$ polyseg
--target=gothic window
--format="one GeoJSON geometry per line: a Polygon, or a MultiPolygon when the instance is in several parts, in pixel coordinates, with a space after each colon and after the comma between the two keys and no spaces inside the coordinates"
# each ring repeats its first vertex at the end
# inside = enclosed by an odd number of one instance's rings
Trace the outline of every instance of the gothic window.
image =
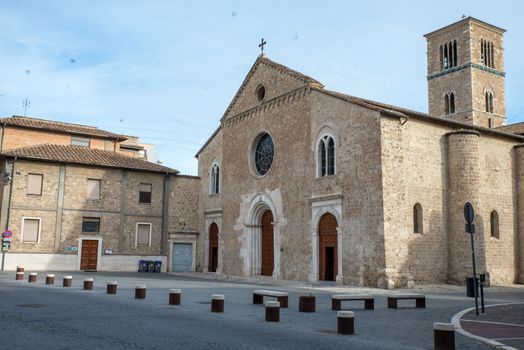
{"type": "Polygon", "coordinates": [[[270,169],[272,165],[274,156],[274,144],[272,139],[270,135],[266,133],[259,137],[254,150],[254,155],[253,159],[256,171],[257,171],[258,175],[265,175],[270,169]]]}
{"type": "Polygon", "coordinates": [[[486,112],[491,113],[493,113],[493,96],[492,92],[488,91],[486,91],[485,94],[485,108],[486,112]]]}
{"type": "Polygon", "coordinates": [[[214,164],[212,167],[210,175],[210,194],[218,194],[220,189],[220,170],[218,164],[214,164]]]}
{"type": "Polygon", "coordinates": [[[317,170],[318,168],[317,175],[318,177],[322,177],[335,174],[335,145],[334,138],[328,135],[322,137],[319,141],[318,145],[317,170]]]}
{"type": "Polygon", "coordinates": [[[499,239],[499,219],[498,214],[496,210],[493,210],[490,215],[490,223],[491,233],[491,237],[498,239],[499,239]]]}
{"type": "Polygon", "coordinates": [[[416,203],[413,208],[413,232],[418,234],[422,234],[423,232],[423,212],[422,207],[420,203],[416,203]]]}
{"type": "Polygon", "coordinates": [[[441,70],[449,69],[458,65],[458,48],[456,40],[452,42],[449,42],[440,46],[440,54],[441,70]]]}
{"type": "Polygon", "coordinates": [[[495,67],[494,54],[494,45],[492,42],[481,39],[481,64],[485,65],[485,66],[493,68],[495,67]]]}
{"type": "Polygon", "coordinates": [[[446,115],[455,113],[455,98],[454,93],[449,93],[447,94],[446,94],[444,99],[445,107],[445,113],[446,115]]]}

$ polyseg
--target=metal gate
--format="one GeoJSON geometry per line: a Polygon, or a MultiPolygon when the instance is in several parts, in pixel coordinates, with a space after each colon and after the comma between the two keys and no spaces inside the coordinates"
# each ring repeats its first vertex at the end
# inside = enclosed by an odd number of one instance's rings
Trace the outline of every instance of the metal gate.
{"type": "Polygon", "coordinates": [[[192,272],[192,243],[174,243],[173,246],[172,269],[172,271],[177,272],[192,272]]]}

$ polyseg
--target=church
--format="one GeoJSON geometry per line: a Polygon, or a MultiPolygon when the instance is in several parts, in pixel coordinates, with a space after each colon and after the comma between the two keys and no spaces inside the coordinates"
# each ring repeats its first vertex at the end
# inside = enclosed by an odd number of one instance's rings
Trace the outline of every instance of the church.
{"type": "Polygon", "coordinates": [[[419,283],[463,283],[472,272],[470,237],[465,231],[464,204],[470,201],[475,208],[477,271],[488,273],[491,284],[524,283],[524,137],[517,126],[506,126],[504,79],[503,29],[470,17],[426,34],[429,113],[422,113],[329,90],[320,82],[260,55],[255,62],[220,120],[220,125],[197,153],[200,181],[198,256],[203,271],[242,276],[264,276],[275,279],[309,281],[332,281],[342,284],[388,288],[397,288],[419,283]]]}

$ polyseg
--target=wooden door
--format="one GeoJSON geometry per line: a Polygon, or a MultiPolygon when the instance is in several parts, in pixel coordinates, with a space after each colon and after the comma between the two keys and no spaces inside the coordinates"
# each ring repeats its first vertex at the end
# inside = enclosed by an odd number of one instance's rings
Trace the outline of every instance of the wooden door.
{"type": "Polygon", "coordinates": [[[331,214],[327,213],[322,216],[319,223],[319,280],[335,281],[338,270],[338,257],[337,234],[337,222],[335,217],[331,214]]]}
{"type": "Polygon", "coordinates": [[[209,246],[208,267],[208,271],[211,272],[216,272],[218,263],[218,227],[216,223],[212,223],[210,227],[209,238],[209,246]]]}
{"type": "Polygon", "coordinates": [[[97,269],[98,247],[98,240],[82,240],[82,246],[81,259],[80,268],[81,270],[96,271],[97,269]]]}
{"type": "Polygon", "coordinates": [[[261,263],[261,275],[272,276],[274,268],[274,252],[273,217],[271,211],[267,210],[262,214],[261,223],[261,255],[262,259],[261,263]]]}

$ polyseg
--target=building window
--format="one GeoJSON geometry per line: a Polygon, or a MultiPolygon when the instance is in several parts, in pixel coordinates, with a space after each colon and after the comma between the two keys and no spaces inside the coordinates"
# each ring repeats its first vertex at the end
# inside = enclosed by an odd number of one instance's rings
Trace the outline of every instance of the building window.
{"type": "Polygon", "coordinates": [[[492,92],[488,91],[486,91],[485,94],[485,108],[486,112],[491,113],[493,113],[493,109],[494,105],[493,100],[493,96],[492,92]]]}
{"type": "Polygon", "coordinates": [[[136,230],[136,245],[139,246],[150,246],[151,242],[151,233],[152,225],[149,223],[137,223],[136,230]]]}
{"type": "Polygon", "coordinates": [[[261,133],[255,140],[253,154],[253,160],[255,169],[258,175],[264,176],[270,169],[272,165],[274,157],[274,144],[272,139],[270,135],[266,133],[261,133]]]}
{"type": "Polygon", "coordinates": [[[39,240],[40,233],[41,219],[39,218],[23,218],[22,225],[22,243],[37,243],[39,240]]]}
{"type": "Polygon", "coordinates": [[[493,210],[490,215],[490,223],[491,233],[491,237],[498,239],[499,239],[499,219],[498,214],[496,210],[493,210]]]}
{"type": "Polygon", "coordinates": [[[71,140],[71,145],[86,147],[89,147],[90,145],[90,139],[76,137],[72,137],[71,140]]]}
{"type": "Polygon", "coordinates": [[[413,232],[418,234],[422,234],[423,232],[423,212],[421,204],[417,202],[413,208],[413,232]]]}
{"type": "Polygon", "coordinates": [[[86,196],[88,200],[100,200],[100,196],[101,180],[97,179],[87,179],[87,196],[86,196]]]}
{"type": "Polygon", "coordinates": [[[494,46],[492,42],[482,39],[481,40],[481,63],[485,66],[492,68],[495,68],[495,63],[494,46]]]}
{"type": "Polygon", "coordinates": [[[210,175],[210,194],[218,194],[220,189],[220,169],[218,165],[219,164],[214,164],[212,167],[210,175]]]}
{"type": "Polygon", "coordinates": [[[42,191],[43,175],[41,174],[30,174],[32,173],[28,174],[27,189],[27,194],[30,195],[42,195],[42,191]]]}
{"type": "Polygon", "coordinates": [[[443,70],[455,67],[458,65],[458,48],[456,40],[455,41],[444,44],[440,46],[440,54],[441,70],[443,70]]]}
{"type": "Polygon", "coordinates": [[[256,95],[258,103],[263,101],[265,97],[265,93],[266,93],[264,85],[259,85],[256,90],[256,95]]]}
{"type": "Polygon", "coordinates": [[[445,113],[446,115],[455,113],[455,98],[454,93],[449,93],[445,95],[445,113]]]}
{"type": "Polygon", "coordinates": [[[100,231],[100,218],[86,217],[84,217],[82,223],[82,232],[89,233],[99,233],[100,231]]]}
{"type": "Polygon", "coordinates": [[[152,184],[149,184],[141,183],[139,187],[139,202],[142,203],[151,203],[152,184]]]}
{"type": "Polygon", "coordinates": [[[318,169],[317,174],[318,177],[322,177],[335,174],[335,145],[334,138],[331,136],[327,135],[322,137],[319,141],[318,145],[317,168],[318,169]]]}

